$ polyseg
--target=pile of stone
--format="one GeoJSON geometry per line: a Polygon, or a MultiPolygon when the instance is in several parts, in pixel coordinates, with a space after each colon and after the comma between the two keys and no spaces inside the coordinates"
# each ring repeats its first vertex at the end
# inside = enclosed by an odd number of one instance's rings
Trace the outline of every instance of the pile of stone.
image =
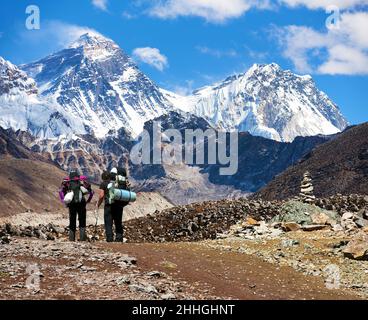
{"type": "MultiPolygon", "coordinates": [[[[249,200],[244,198],[235,200],[210,201],[171,208],[143,217],[129,221],[124,224],[124,234],[127,238],[127,242],[166,242],[189,241],[196,241],[210,239],[216,239],[218,233],[226,232],[233,225],[249,216],[266,219],[271,219],[278,211],[280,207],[279,202],[273,202],[257,200],[249,200]]],[[[67,229],[58,227],[51,224],[45,226],[41,225],[34,227],[29,226],[25,227],[19,227],[8,224],[2,228],[6,235],[21,237],[33,237],[45,240],[53,240],[62,237],[67,238],[67,229]]],[[[98,226],[96,230],[94,226],[87,226],[87,233],[90,240],[94,239],[105,240],[104,230],[104,226],[98,226]]]]}
{"type": "Polygon", "coordinates": [[[251,240],[258,239],[270,239],[278,237],[285,232],[279,228],[279,225],[268,225],[264,220],[258,221],[250,217],[245,220],[245,221],[237,223],[236,225],[232,226],[228,232],[218,234],[217,237],[219,239],[234,237],[251,240]]]}
{"type": "MultiPolygon", "coordinates": [[[[235,234],[245,238],[272,237],[276,236],[283,232],[300,230],[311,231],[327,228],[337,231],[349,232],[366,226],[368,219],[368,196],[346,196],[333,197],[326,199],[316,199],[316,205],[294,200],[284,202],[274,201],[251,200],[245,198],[233,200],[210,201],[171,208],[124,223],[124,234],[128,242],[163,242],[196,241],[211,239],[215,239],[224,235],[235,234]],[[333,208],[339,207],[342,217],[338,214],[337,210],[326,210],[329,203],[335,203],[333,208]],[[255,224],[250,223],[249,217],[253,217],[255,224]],[[354,210],[342,212],[350,208],[354,210]],[[267,225],[266,221],[270,221],[267,225]]],[[[45,240],[54,240],[58,238],[67,238],[68,230],[51,224],[34,227],[19,227],[8,224],[0,228],[1,244],[9,241],[8,237],[33,237],[45,240]]],[[[87,229],[90,240],[105,240],[104,226],[89,226],[87,229]]]]}
{"type": "Polygon", "coordinates": [[[312,179],[310,174],[308,171],[304,173],[302,182],[301,183],[301,190],[299,196],[301,200],[302,201],[306,203],[314,203],[316,198],[315,197],[313,193],[314,189],[312,182],[312,179]]]}
{"type": "Polygon", "coordinates": [[[361,228],[368,228],[368,211],[364,210],[360,210],[360,211],[356,213],[348,212],[344,213],[341,218],[341,228],[347,232],[354,232],[356,229],[361,228]]]}
{"type": "Polygon", "coordinates": [[[280,214],[276,215],[272,220],[271,218],[271,223],[280,223],[282,228],[286,231],[295,231],[301,229],[305,231],[312,231],[316,230],[323,229],[337,225],[339,221],[339,217],[337,213],[333,211],[324,210],[314,205],[305,203],[295,200],[291,200],[281,205],[280,214]]]}
{"type": "Polygon", "coordinates": [[[1,227],[0,228],[0,239],[6,238],[10,239],[10,237],[22,237],[37,238],[43,240],[54,240],[64,235],[66,230],[63,228],[56,226],[52,224],[44,225],[40,225],[36,227],[30,226],[18,226],[10,224],[7,224],[1,227]]]}
{"type": "Polygon", "coordinates": [[[129,242],[166,242],[189,241],[197,241],[209,239],[216,239],[218,234],[224,233],[230,229],[230,227],[251,216],[257,219],[270,219],[279,212],[280,207],[279,202],[272,202],[256,200],[240,199],[232,200],[210,201],[171,208],[158,212],[151,216],[144,217],[129,221],[125,224],[125,233],[129,242]]]}
{"type": "Polygon", "coordinates": [[[356,195],[358,194],[344,195],[338,194],[333,196],[325,198],[320,198],[316,199],[315,204],[323,209],[335,211],[341,215],[347,212],[354,212],[352,213],[358,212],[361,210],[368,211],[368,195],[356,195]]]}
{"type": "Polygon", "coordinates": [[[9,244],[11,240],[10,234],[9,236],[1,227],[0,230],[0,245],[7,244],[9,244]]]}
{"type": "Polygon", "coordinates": [[[296,231],[312,231],[324,229],[329,229],[337,225],[339,221],[339,218],[336,212],[331,212],[310,204],[295,200],[291,200],[285,203],[280,204],[279,213],[267,223],[264,221],[258,221],[249,217],[231,227],[229,231],[222,234],[218,234],[218,238],[238,237],[251,240],[260,238],[264,238],[268,239],[277,238],[285,232],[296,231]]]}

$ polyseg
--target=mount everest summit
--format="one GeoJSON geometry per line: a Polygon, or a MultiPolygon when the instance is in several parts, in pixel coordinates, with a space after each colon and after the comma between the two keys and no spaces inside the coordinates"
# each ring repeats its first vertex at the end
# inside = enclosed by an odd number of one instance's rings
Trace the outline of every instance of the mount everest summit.
{"type": "Polygon", "coordinates": [[[223,130],[236,130],[279,141],[291,142],[298,136],[326,135],[337,133],[346,127],[347,123],[337,107],[326,95],[318,89],[310,76],[299,76],[283,70],[277,64],[263,65],[253,65],[246,73],[232,76],[219,83],[199,89],[189,96],[183,97],[160,88],[144,74],[139,69],[130,57],[123,52],[113,41],[98,34],[89,33],[82,36],[67,48],[35,62],[17,67],[1,58],[0,63],[0,127],[26,130],[41,139],[90,134],[100,138],[105,136],[112,130],[123,128],[134,137],[141,132],[146,122],[172,111],[185,111],[205,119],[213,126],[223,130]]]}

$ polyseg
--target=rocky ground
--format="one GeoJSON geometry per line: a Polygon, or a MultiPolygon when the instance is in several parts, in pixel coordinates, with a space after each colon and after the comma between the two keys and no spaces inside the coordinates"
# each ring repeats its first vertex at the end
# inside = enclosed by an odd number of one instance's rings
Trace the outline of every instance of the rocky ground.
{"type": "Polygon", "coordinates": [[[127,244],[84,243],[68,243],[64,241],[55,241],[51,242],[22,238],[13,240],[13,244],[0,246],[0,299],[62,299],[66,300],[91,299],[138,299],[151,300],[186,299],[323,299],[360,299],[352,290],[330,290],[326,288],[322,278],[304,275],[287,266],[275,266],[251,254],[229,250],[219,242],[127,244]]]}
{"type": "Polygon", "coordinates": [[[124,225],[128,244],[104,244],[102,227],[89,226],[90,243],[67,243],[67,229],[53,224],[25,227],[8,224],[0,228],[0,298],[5,299],[212,299],[366,299],[368,295],[368,197],[353,195],[348,197],[340,196],[316,200],[316,205],[302,203],[296,199],[282,202],[269,202],[243,199],[201,203],[167,209],[150,216],[129,221],[124,225]],[[41,272],[41,288],[35,290],[27,288],[27,280],[35,263],[41,272]]]}
{"type": "Polygon", "coordinates": [[[202,299],[206,298],[215,299],[221,297],[208,294],[205,289],[196,291],[195,286],[189,284],[184,281],[176,280],[164,273],[153,270],[141,270],[136,258],[127,254],[123,250],[113,251],[105,247],[86,243],[70,243],[63,241],[50,242],[31,239],[15,239],[11,245],[4,245],[0,247],[1,260],[0,265],[0,299],[7,299],[129,299],[202,299]]]}

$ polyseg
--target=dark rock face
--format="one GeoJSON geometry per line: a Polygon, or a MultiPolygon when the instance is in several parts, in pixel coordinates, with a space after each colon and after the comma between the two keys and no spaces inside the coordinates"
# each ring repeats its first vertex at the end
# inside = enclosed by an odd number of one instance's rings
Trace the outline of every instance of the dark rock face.
{"type": "Polygon", "coordinates": [[[293,166],[288,169],[269,183],[266,187],[258,192],[256,197],[270,200],[273,199],[284,199],[298,194],[299,190],[299,184],[304,172],[309,171],[312,175],[314,186],[314,192],[317,197],[327,197],[340,193],[345,195],[354,194],[368,194],[368,160],[366,156],[367,152],[368,138],[368,122],[354,127],[351,127],[328,142],[319,146],[309,153],[300,163],[293,166]]]}
{"type": "MultiPolygon", "coordinates": [[[[216,185],[221,185],[230,186],[242,191],[251,192],[255,192],[265,185],[276,175],[280,173],[288,167],[296,163],[303,157],[309,153],[314,147],[332,138],[328,136],[304,137],[298,137],[291,143],[285,143],[254,136],[248,133],[239,133],[239,168],[237,173],[232,176],[223,176],[219,175],[219,165],[209,165],[206,156],[204,161],[208,164],[199,165],[202,174],[208,174],[210,182],[216,185]]],[[[177,129],[182,132],[183,138],[185,129],[199,129],[203,131],[213,128],[208,122],[201,118],[186,114],[180,114],[176,112],[171,112],[166,115],[160,117],[154,120],[160,122],[162,130],[177,129]]],[[[159,173],[163,176],[164,169],[162,165],[153,165],[148,168],[140,168],[140,178],[144,177],[143,171],[147,173],[146,179],[151,172],[159,173]]],[[[150,121],[145,124],[145,128],[148,132],[152,132],[153,122],[150,121]]],[[[208,147],[207,140],[205,137],[205,155],[208,147]]],[[[192,143],[192,141],[187,141],[183,140],[183,143],[192,143]]],[[[227,152],[230,152],[227,147],[227,152]]]]}
{"type": "Polygon", "coordinates": [[[263,187],[277,175],[284,171],[288,167],[295,164],[315,147],[328,141],[331,138],[326,136],[304,137],[298,137],[291,143],[286,143],[253,136],[248,133],[240,133],[239,138],[239,168],[237,173],[233,176],[228,177],[219,175],[219,169],[217,165],[207,166],[203,167],[203,172],[208,172],[210,176],[210,181],[217,184],[231,185],[239,189],[254,193],[263,187]]]}
{"type": "Polygon", "coordinates": [[[24,132],[19,131],[15,132],[11,129],[4,129],[0,126],[0,157],[8,156],[19,159],[28,159],[46,161],[45,158],[29,149],[27,146],[20,141],[19,136],[23,135],[24,139],[28,139],[25,137],[30,137],[32,136],[24,132]]]}
{"type": "Polygon", "coordinates": [[[15,89],[19,92],[23,92],[29,95],[32,94],[37,94],[38,90],[34,81],[28,78],[26,74],[18,69],[13,65],[9,63],[0,57],[0,96],[4,94],[9,94],[12,89],[15,89]]]}
{"type": "MultiPolygon", "coordinates": [[[[39,141],[21,137],[33,151],[44,153],[66,171],[72,166],[76,166],[93,180],[98,182],[102,171],[117,165],[122,166],[129,166],[131,176],[139,187],[139,191],[159,191],[168,186],[172,185],[173,180],[168,176],[165,164],[148,164],[137,165],[129,162],[129,153],[135,142],[126,130],[122,129],[115,132],[110,131],[108,136],[102,139],[96,138],[92,135],[84,135],[74,140],[62,141],[47,140],[39,141]]],[[[246,193],[256,191],[265,185],[275,176],[307,154],[317,145],[328,141],[329,137],[320,136],[314,137],[299,137],[292,143],[284,143],[253,136],[248,133],[239,133],[239,159],[238,172],[232,176],[219,176],[220,165],[198,165],[200,171],[199,175],[208,176],[207,181],[212,187],[219,186],[246,193]]],[[[213,129],[205,119],[189,114],[172,112],[155,119],[155,121],[160,122],[162,132],[169,129],[178,129],[182,134],[183,138],[185,129],[199,129],[204,132],[208,129],[213,129]]],[[[153,121],[147,121],[144,128],[152,135],[153,121]]],[[[205,139],[205,156],[208,146],[206,136],[205,139]]],[[[183,143],[194,143],[184,139],[183,143]]],[[[219,192],[223,196],[226,190],[219,192]]],[[[209,163],[206,155],[205,162],[209,163]]],[[[164,141],[165,145],[171,141],[164,141]]],[[[194,186],[193,193],[197,193],[194,186]]],[[[230,195],[232,190],[227,190],[230,195]]],[[[197,192],[201,191],[198,186],[197,192]]],[[[209,197],[204,199],[214,199],[209,197]]]]}

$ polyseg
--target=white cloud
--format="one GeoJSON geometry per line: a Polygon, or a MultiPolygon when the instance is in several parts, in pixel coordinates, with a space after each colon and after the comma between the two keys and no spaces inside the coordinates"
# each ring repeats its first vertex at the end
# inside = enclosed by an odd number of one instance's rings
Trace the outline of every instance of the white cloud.
{"type": "Polygon", "coordinates": [[[341,44],[332,47],[329,51],[330,56],[328,60],[317,69],[322,73],[325,74],[346,74],[350,75],[357,74],[368,74],[368,54],[356,48],[352,48],[341,44]]]}
{"type": "Polygon", "coordinates": [[[285,4],[291,7],[304,6],[310,9],[324,9],[332,5],[337,7],[341,9],[353,8],[354,7],[366,5],[368,4],[368,0],[279,0],[280,3],[285,4]]]}
{"type": "Polygon", "coordinates": [[[92,4],[97,8],[104,11],[107,11],[107,8],[108,0],[92,0],[92,4]]]}
{"type": "Polygon", "coordinates": [[[133,57],[135,60],[143,62],[150,65],[155,68],[161,71],[163,71],[168,65],[168,60],[166,56],[160,53],[160,50],[156,48],[146,47],[142,48],[137,48],[133,50],[133,57]]]}
{"type": "Polygon", "coordinates": [[[179,17],[199,17],[204,19],[208,22],[215,23],[223,23],[231,19],[239,18],[251,9],[265,10],[266,9],[277,9],[282,6],[286,6],[293,8],[303,6],[312,10],[321,9],[325,9],[331,6],[336,6],[341,10],[364,7],[368,5],[368,0],[272,0],[186,0],[137,0],[140,4],[145,3],[149,3],[148,13],[153,16],[163,19],[173,19],[179,17]]]}
{"type": "Polygon", "coordinates": [[[305,26],[289,26],[281,28],[276,28],[276,34],[283,47],[283,52],[284,56],[292,61],[298,72],[315,72],[325,74],[345,74],[349,75],[358,74],[368,74],[368,32],[368,12],[346,12],[341,15],[340,27],[337,29],[332,29],[325,32],[321,32],[305,26]]]}
{"type": "Polygon", "coordinates": [[[225,50],[214,49],[204,46],[197,46],[196,49],[201,53],[213,56],[217,58],[228,57],[233,57],[237,56],[237,52],[233,49],[225,50]]]}
{"type": "Polygon", "coordinates": [[[53,20],[51,21],[45,21],[41,29],[36,32],[22,29],[23,30],[19,33],[19,37],[18,41],[25,45],[29,47],[34,46],[40,46],[49,52],[52,51],[61,49],[66,47],[76,40],[82,35],[86,33],[91,33],[95,34],[100,35],[97,31],[88,27],[75,25],[62,22],[62,21],[53,20]]]}
{"type": "Polygon", "coordinates": [[[193,0],[165,0],[163,1],[155,1],[155,4],[149,9],[149,13],[154,16],[165,19],[172,19],[181,16],[192,16],[204,18],[207,22],[222,23],[230,19],[239,17],[252,8],[267,9],[271,7],[271,0],[193,0]]]}

